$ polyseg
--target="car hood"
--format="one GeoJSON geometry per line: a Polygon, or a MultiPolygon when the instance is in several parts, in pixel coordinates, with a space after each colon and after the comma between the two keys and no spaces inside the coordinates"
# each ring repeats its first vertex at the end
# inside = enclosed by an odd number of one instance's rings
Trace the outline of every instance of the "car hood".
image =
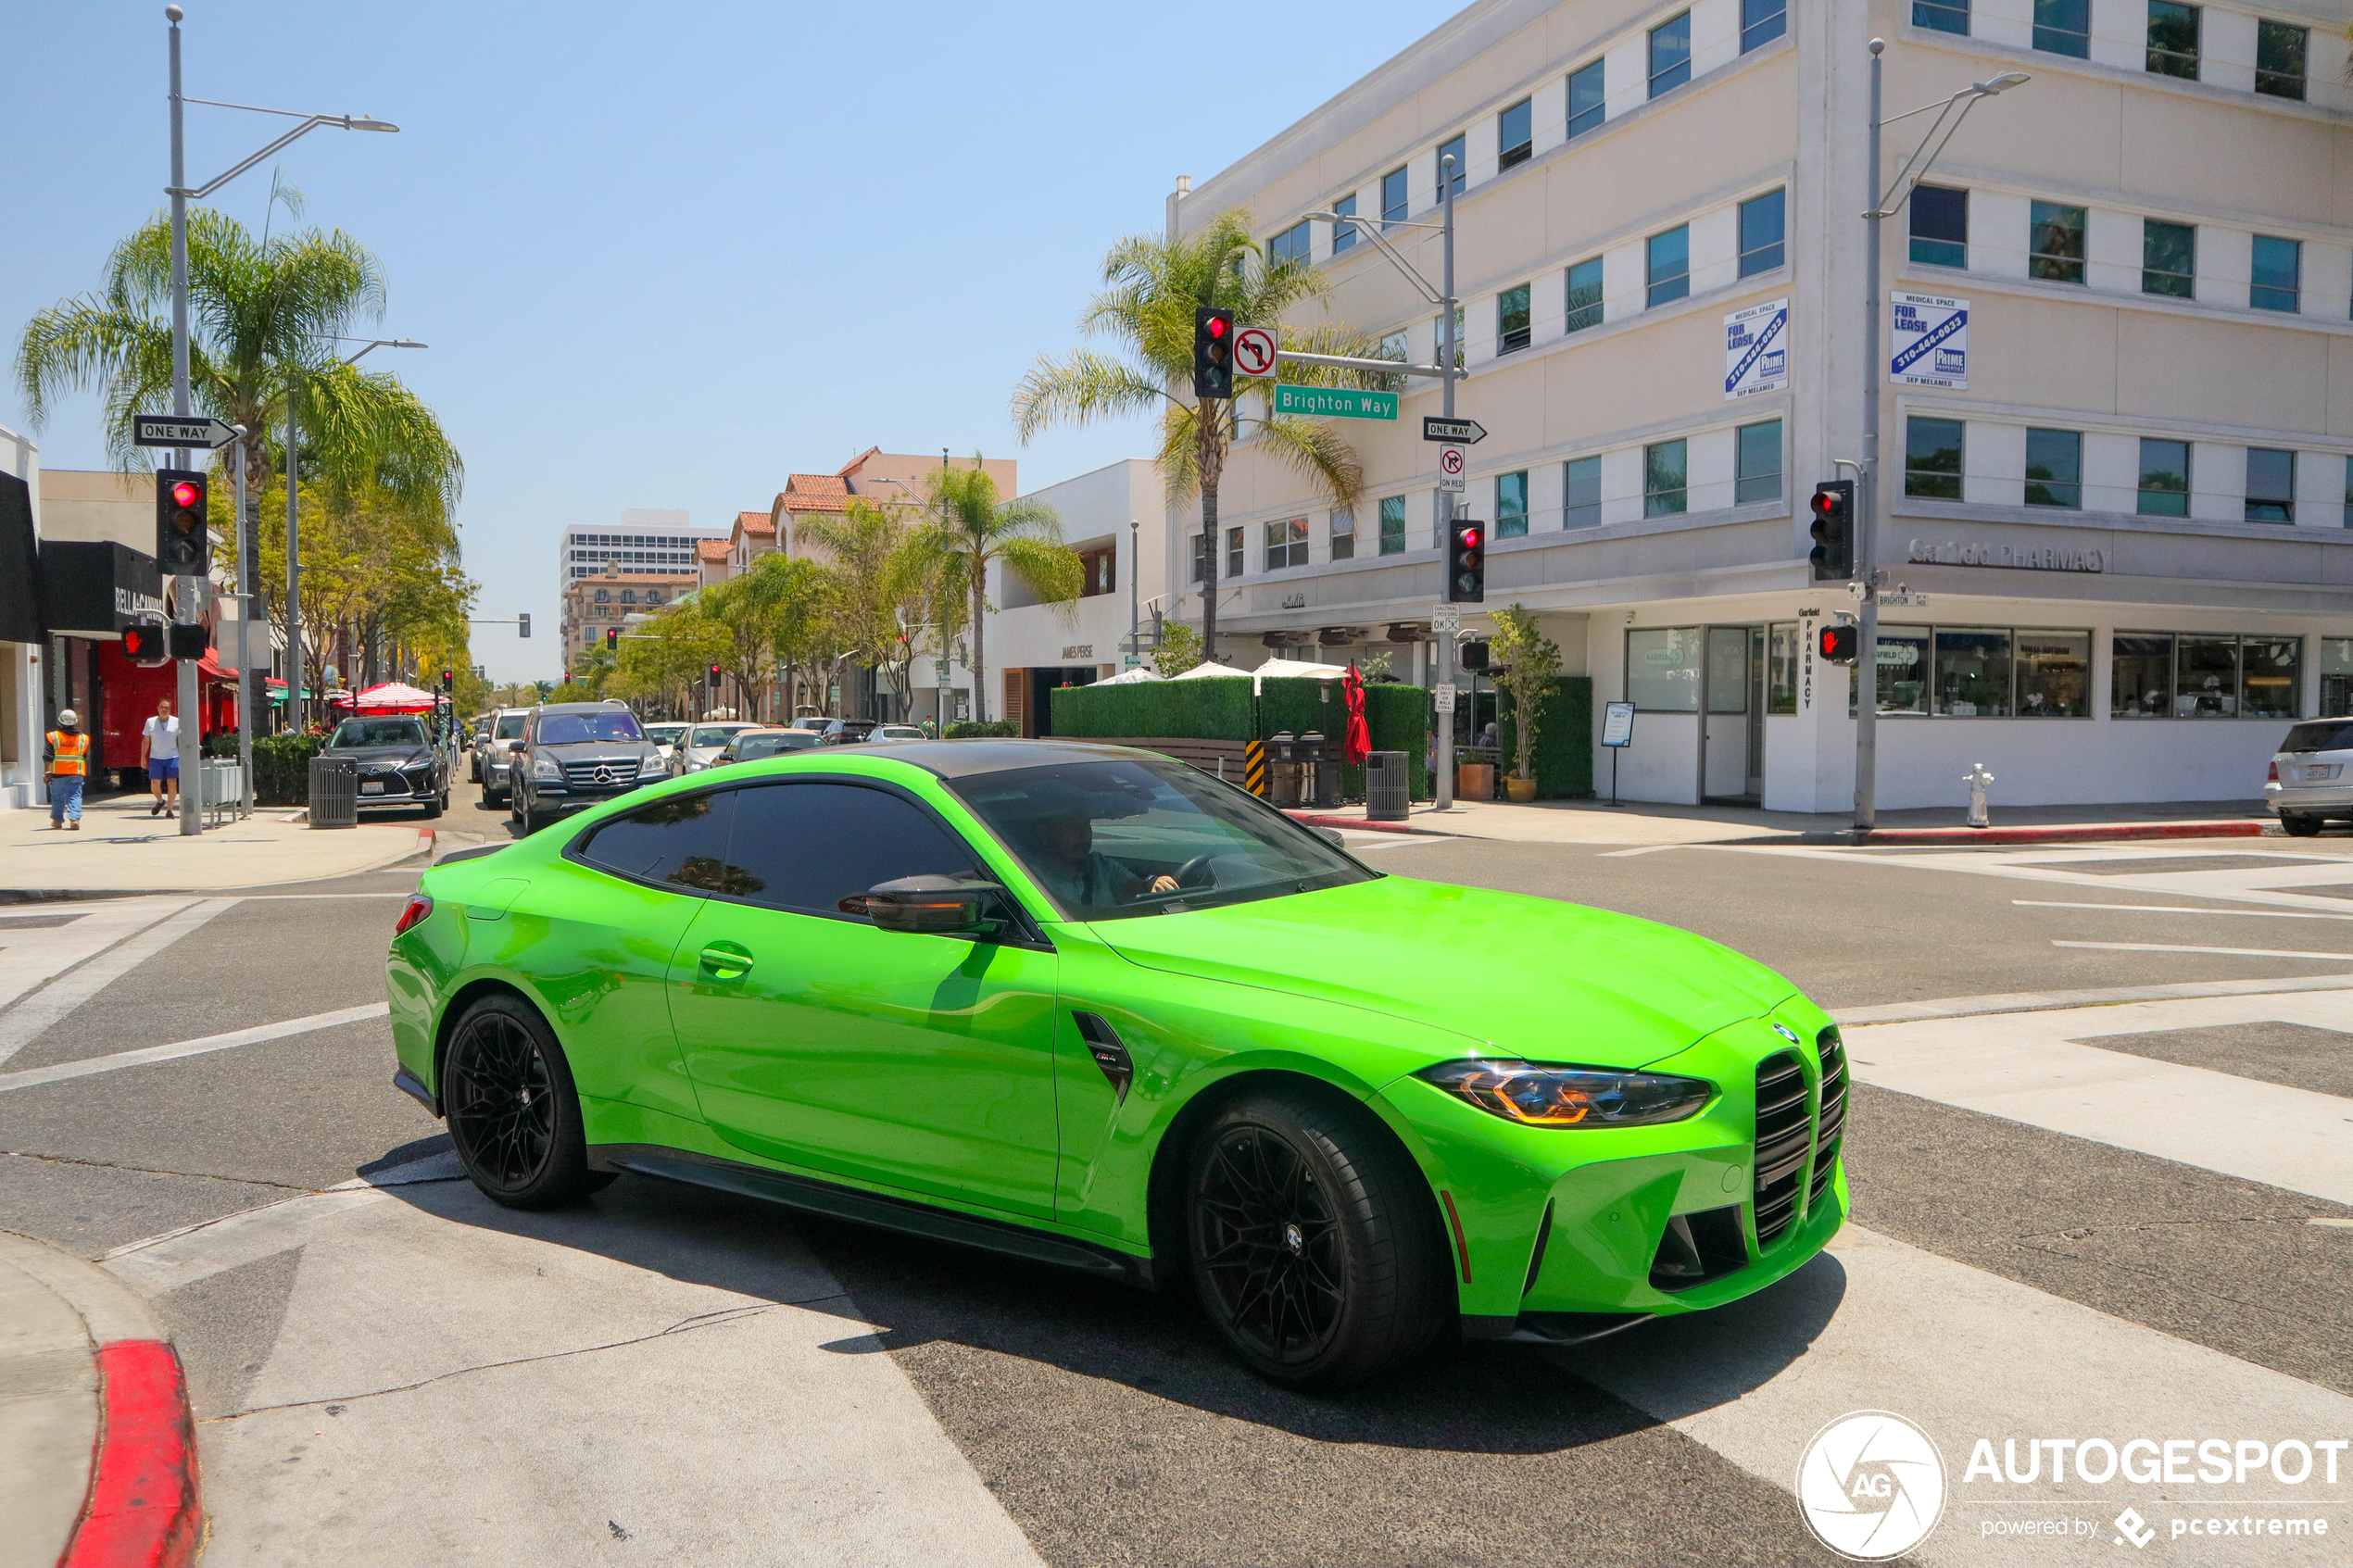
{"type": "Polygon", "coordinates": [[[1768,1013],[1796,989],[1769,970],[1703,937],[1634,917],[1554,900],[1391,876],[1358,884],[1179,913],[1095,922],[1088,929],[1121,956],[1145,968],[1319,997],[1462,1035],[1466,1047],[1440,1047],[1432,1060],[1479,1052],[1630,1069],[1659,1060],[1732,1023],[1768,1013]]]}

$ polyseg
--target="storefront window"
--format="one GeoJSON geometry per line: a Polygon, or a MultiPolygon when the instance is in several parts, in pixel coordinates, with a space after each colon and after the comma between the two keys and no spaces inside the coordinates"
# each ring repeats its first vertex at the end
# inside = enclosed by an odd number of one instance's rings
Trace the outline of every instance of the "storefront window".
{"type": "Polygon", "coordinates": [[[1769,625],[1768,640],[1768,712],[1773,714],[1794,714],[1797,710],[1801,659],[1798,623],[1778,622],[1769,625]]]}
{"type": "Polygon", "coordinates": [[[2295,720],[2300,713],[2299,681],[2302,637],[2292,635],[2246,636],[2242,641],[2241,661],[2243,673],[2241,717],[2295,720]]]}
{"type": "Polygon", "coordinates": [[[2178,680],[2175,706],[2177,717],[2237,717],[2239,675],[2239,639],[2233,635],[2183,634],[2176,639],[2178,680]]]}
{"type": "Polygon", "coordinates": [[[2079,718],[2088,715],[2090,633],[2022,630],[2017,633],[2017,716],[2079,718]]]}
{"type": "Polygon", "coordinates": [[[1931,669],[1931,635],[1927,628],[1881,627],[1879,636],[1878,659],[1879,714],[1926,714],[1931,669]]]}
{"type": "Polygon", "coordinates": [[[1697,712],[1703,630],[1693,627],[1631,630],[1626,633],[1625,697],[1645,712],[1693,713],[1697,712]]]}
{"type": "Polygon", "coordinates": [[[2324,637],[2320,639],[2321,717],[2353,717],[2353,637],[2324,637]]]}
{"type": "Polygon", "coordinates": [[[2159,718],[2171,716],[2173,709],[2173,639],[2170,634],[2118,632],[2112,639],[2112,718],[2159,718]]]}
{"type": "Polygon", "coordinates": [[[2009,713],[2011,684],[2011,633],[2003,629],[1939,629],[1934,633],[1935,713],[1956,717],[2007,717],[2009,713]]]}

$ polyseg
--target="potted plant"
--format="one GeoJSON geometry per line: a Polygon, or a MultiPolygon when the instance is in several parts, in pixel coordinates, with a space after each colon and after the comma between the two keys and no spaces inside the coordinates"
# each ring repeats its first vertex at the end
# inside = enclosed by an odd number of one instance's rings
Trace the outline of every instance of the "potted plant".
{"type": "Polygon", "coordinates": [[[1491,657],[1502,668],[1493,672],[1494,684],[1511,698],[1514,725],[1513,766],[1504,782],[1508,797],[1514,804],[1533,802],[1538,788],[1532,761],[1542,706],[1553,688],[1562,658],[1559,646],[1542,634],[1534,615],[1517,603],[1491,613],[1494,625],[1491,657]]]}

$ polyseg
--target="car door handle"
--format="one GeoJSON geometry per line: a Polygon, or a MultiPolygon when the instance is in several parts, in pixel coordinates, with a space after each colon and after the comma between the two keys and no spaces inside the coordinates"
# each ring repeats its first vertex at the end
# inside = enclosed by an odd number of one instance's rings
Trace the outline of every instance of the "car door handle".
{"type": "Polygon", "coordinates": [[[730,980],[740,978],[753,968],[752,956],[742,946],[730,942],[717,942],[705,947],[698,957],[701,970],[718,979],[730,980]]]}

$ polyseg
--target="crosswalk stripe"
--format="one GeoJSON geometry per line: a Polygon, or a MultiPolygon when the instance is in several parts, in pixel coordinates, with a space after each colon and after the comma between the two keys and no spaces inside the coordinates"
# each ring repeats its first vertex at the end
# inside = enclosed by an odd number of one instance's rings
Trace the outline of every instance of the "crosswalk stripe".
{"type": "Polygon", "coordinates": [[[2145,985],[1988,995],[1838,1008],[1833,1011],[1842,1026],[2044,1010],[2169,999],[2353,989],[2353,982],[2340,973],[2307,977],[2171,983],[2145,985]]]}
{"type": "Polygon", "coordinates": [[[388,1003],[377,1002],[179,1042],[0,1074],[0,1093],[227,1049],[387,1016],[388,1003]]]}
{"type": "Polygon", "coordinates": [[[2339,952],[2307,950],[2281,950],[2205,946],[2106,942],[2053,939],[2052,945],[2057,947],[2120,951],[2166,952],[2281,959],[2353,961],[2353,952],[2339,952]]]}
{"type": "Polygon", "coordinates": [[[2128,912],[2159,912],[2206,916],[2316,920],[2353,921],[2353,914],[2334,914],[2307,910],[2220,909],[2185,906],[2120,904],[2027,899],[2012,899],[2012,905],[2019,907],[2070,909],[2128,912]]]}
{"type": "Polygon", "coordinates": [[[208,899],[180,909],[52,980],[46,986],[17,1002],[0,1016],[0,1062],[4,1062],[113,982],[238,902],[234,897],[208,899]]]}

